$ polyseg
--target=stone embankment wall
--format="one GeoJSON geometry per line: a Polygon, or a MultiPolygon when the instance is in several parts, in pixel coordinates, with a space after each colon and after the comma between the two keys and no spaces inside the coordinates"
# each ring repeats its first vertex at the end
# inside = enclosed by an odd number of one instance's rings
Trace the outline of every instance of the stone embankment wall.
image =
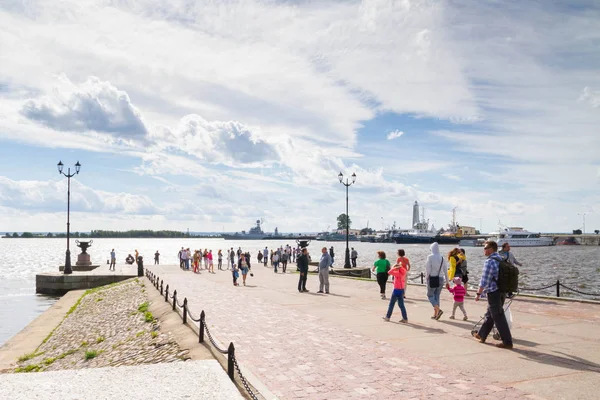
{"type": "Polygon", "coordinates": [[[23,355],[15,366],[14,372],[30,372],[142,364],[181,361],[187,359],[187,351],[182,351],[170,333],[161,331],[160,324],[148,310],[148,297],[143,283],[137,279],[131,279],[127,281],[89,290],[82,297],[73,307],[62,322],[55,328],[34,353],[23,355]]]}

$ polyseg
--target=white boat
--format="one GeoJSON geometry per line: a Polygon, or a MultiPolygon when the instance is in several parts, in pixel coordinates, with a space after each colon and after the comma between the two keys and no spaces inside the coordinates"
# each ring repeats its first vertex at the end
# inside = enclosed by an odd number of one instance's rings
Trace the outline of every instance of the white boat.
{"type": "Polygon", "coordinates": [[[509,243],[511,247],[522,247],[545,246],[550,246],[554,244],[554,239],[551,237],[544,237],[539,233],[530,232],[519,227],[509,227],[498,233],[497,242],[499,248],[505,243],[509,243]]]}
{"type": "Polygon", "coordinates": [[[479,239],[461,239],[459,242],[459,246],[462,247],[483,247],[487,239],[481,238],[477,238],[479,239]]]}

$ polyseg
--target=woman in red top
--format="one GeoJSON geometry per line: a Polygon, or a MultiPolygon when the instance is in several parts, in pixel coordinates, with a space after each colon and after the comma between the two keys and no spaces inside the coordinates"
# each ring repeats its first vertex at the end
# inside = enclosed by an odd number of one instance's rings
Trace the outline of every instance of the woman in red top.
{"type": "Polygon", "coordinates": [[[399,321],[402,323],[407,323],[408,321],[406,309],[404,303],[404,294],[407,272],[406,267],[396,264],[388,273],[394,277],[394,287],[388,308],[387,314],[382,318],[386,321],[389,321],[394,309],[394,304],[397,302],[402,314],[402,320],[399,321]]]}
{"type": "MultiPolygon", "coordinates": [[[[401,266],[405,268],[407,272],[411,269],[409,258],[405,257],[405,252],[403,249],[399,249],[397,253],[398,255],[397,261],[394,267],[399,266],[401,266]]],[[[407,286],[408,285],[405,285],[404,290],[404,298],[406,298],[407,286]]]]}

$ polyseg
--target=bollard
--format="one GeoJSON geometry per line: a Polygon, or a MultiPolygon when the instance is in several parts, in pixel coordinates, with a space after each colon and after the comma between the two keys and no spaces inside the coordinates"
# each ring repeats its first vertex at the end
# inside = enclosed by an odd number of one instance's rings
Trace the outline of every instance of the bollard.
{"type": "Polygon", "coordinates": [[[199,329],[199,343],[203,343],[204,341],[204,337],[205,317],[205,313],[203,309],[200,316],[199,329]]]}
{"type": "Polygon", "coordinates": [[[183,305],[183,324],[186,324],[187,322],[187,298],[184,298],[183,305]]]}
{"type": "Polygon", "coordinates": [[[234,365],[235,349],[232,341],[230,344],[228,348],[228,374],[231,380],[234,381],[234,365]]]}
{"type": "Polygon", "coordinates": [[[559,279],[557,279],[556,286],[556,297],[560,297],[560,284],[559,279]]]}
{"type": "Polygon", "coordinates": [[[421,284],[424,284],[424,274],[422,271],[420,274],[421,282],[421,284]]]}
{"type": "Polygon", "coordinates": [[[177,299],[177,291],[175,290],[173,294],[173,311],[177,310],[176,309],[177,299]]]}
{"type": "Polygon", "coordinates": [[[165,293],[165,302],[168,302],[168,300],[169,286],[167,283],[165,293]]]}
{"type": "Polygon", "coordinates": [[[160,289],[161,296],[163,293],[163,280],[161,280],[160,289]]]}

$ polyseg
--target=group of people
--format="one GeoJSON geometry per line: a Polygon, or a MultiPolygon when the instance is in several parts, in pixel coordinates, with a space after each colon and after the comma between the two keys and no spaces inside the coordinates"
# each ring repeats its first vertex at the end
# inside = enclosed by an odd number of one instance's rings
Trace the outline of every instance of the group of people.
{"type": "MultiPolygon", "coordinates": [[[[487,297],[488,307],[482,324],[479,330],[473,333],[474,338],[480,342],[484,343],[495,324],[502,342],[496,345],[501,348],[511,349],[513,345],[511,332],[504,311],[505,299],[512,293],[504,293],[499,290],[497,283],[501,259],[515,265],[521,265],[510,251],[510,243],[504,243],[499,253],[496,241],[487,241],[484,246],[485,261],[475,300],[479,301],[484,295],[487,297]]],[[[469,296],[466,283],[469,279],[465,249],[454,248],[444,257],[440,252],[438,243],[434,242],[430,247],[431,254],[427,257],[426,266],[426,277],[427,297],[433,308],[433,314],[432,319],[439,320],[444,312],[440,307],[440,294],[445,287],[452,294],[454,301],[452,312],[450,319],[455,319],[456,310],[460,309],[463,315],[463,320],[468,320],[468,316],[464,306],[464,296],[469,296]]],[[[393,276],[393,290],[384,320],[389,321],[396,303],[400,309],[402,316],[401,323],[409,322],[404,300],[406,293],[406,279],[410,266],[410,261],[406,258],[404,249],[399,249],[396,263],[392,266],[383,251],[378,251],[378,258],[374,263],[373,268],[379,285],[381,298],[386,299],[386,288],[388,277],[393,276]]]]}
{"type": "MultiPolygon", "coordinates": [[[[134,257],[130,252],[125,259],[125,263],[129,265],[133,265],[135,263],[139,264],[144,259],[140,254],[136,248],[134,257]]],[[[116,253],[114,247],[110,253],[109,270],[115,271],[116,263],[116,253]]],[[[154,254],[154,264],[159,265],[160,254],[158,250],[154,254]]]]}

